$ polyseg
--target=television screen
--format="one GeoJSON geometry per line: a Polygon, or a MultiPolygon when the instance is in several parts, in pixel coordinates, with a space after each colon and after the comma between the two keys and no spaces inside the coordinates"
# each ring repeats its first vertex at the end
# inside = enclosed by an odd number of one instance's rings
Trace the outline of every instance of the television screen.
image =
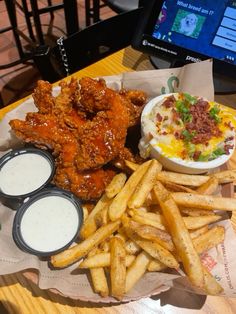
{"type": "Polygon", "coordinates": [[[197,62],[209,58],[213,58],[214,64],[214,71],[236,79],[236,1],[230,0],[167,0],[165,1],[161,0],[155,1],[151,0],[145,5],[143,14],[133,40],[133,47],[149,54],[169,59],[172,65],[181,63],[197,62]]]}

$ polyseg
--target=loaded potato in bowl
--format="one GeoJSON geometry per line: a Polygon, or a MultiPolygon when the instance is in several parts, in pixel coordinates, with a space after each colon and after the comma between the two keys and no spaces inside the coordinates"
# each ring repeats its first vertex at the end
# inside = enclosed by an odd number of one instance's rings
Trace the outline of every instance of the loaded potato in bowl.
{"type": "Polygon", "coordinates": [[[235,131],[236,121],[234,117],[227,108],[213,101],[209,101],[203,98],[191,95],[187,93],[173,93],[159,96],[151,100],[145,107],[142,113],[141,121],[142,137],[139,144],[140,153],[143,158],[152,157],[158,159],[167,169],[175,171],[193,174],[202,173],[214,168],[218,167],[228,161],[233,153],[235,146],[235,131]]]}

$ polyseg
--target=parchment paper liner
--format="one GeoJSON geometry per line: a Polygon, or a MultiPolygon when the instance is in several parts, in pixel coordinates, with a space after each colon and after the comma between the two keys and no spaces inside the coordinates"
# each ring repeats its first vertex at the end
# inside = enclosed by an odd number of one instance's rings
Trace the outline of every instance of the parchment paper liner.
{"type": "MultiPolygon", "coordinates": [[[[16,246],[12,238],[11,233],[12,224],[15,212],[1,204],[0,207],[0,222],[2,226],[0,233],[0,275],[10,274],[20,271],[24,271],[26,277],[38,284],[41,289],[49,289],[56,293],[75,299],[79,299],[84,301],[99,302],[105,303],[118,301],[111,297],[103,298],[93,292],[89,283],[88,277],[84,271],[78,271],[76,263],[67,269],[59,270],[51,270],[48,266],[47,261],[41,261],[35,256],[20,251],[16,246]]],[[[154,97],[165,91],[166,93],[182,91],[207,98],[209,100],[214,100],[214,94],[212,76],[212,62],[209,60],[195,64],[190,64],[181,68],[162,70],[156,70],[128,73],[124,73],[117,76],[111,76],[105,78],[109,86],[116,88],[133,88],[145,90],[150,98],[154,97]]],[[[220,245],[216,248],[209,251],[203,258],[205,264],[217,278],[225,289],[224,294],[231,297],[235,295],[236,279],[236,274],[234,270],[236,266],[236,260],[235,256],[236,248],[236,238],[229,219],[226,219],[219,223],[224,226],[226,230],[226,236],[224,244],[220,245]]],[[[186,279],[177,274],[155,273],[147,273],[136,285],[132,291],[124,297],[124,302],[154,295],[167,290],[170,287],[191,291],[192,289],[186,279]]],[[[8,149],[22,145],[11,133],[8,123],[13,118],[24,118],[26,112],[36,111],[31,97],[17,108],[8,113],[0,123],[0,155],[4,154],[8,149]]],[[[232,185],[226,185],[223,194],[226,196],[232,195],[232,185]]],[[[55,94],[60,89],[55,87],[55,94]]]]}

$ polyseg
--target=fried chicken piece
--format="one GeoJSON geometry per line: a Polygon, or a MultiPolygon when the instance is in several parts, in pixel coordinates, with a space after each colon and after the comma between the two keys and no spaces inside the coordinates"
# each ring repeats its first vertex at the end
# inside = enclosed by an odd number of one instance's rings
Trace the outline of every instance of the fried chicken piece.
{"type": "Polygon", "coordinates": [[[126,171],[126,167],[127,168],[125,164],[125,160],[133,161],[135,164],[136,160],[131,150],[126,147],[124,147],[119,153],[119,154],[116,158],[111,161],[111,164],[115,166],[115,167],[124,171],[126,171]]]}
{"type": "Polygon", "coordinates": [[[129,125],[129,112],[126,104],[126,100],[116,92],[107,87],[100,81],[86,78],[88,79],[80,81],[81,89],[81,95],[88,95],[80,99],[81,104],[85,109],[88,101],[89,105],[89,109],[96,106],[91,104],[98,101],[100,109],[105,104],[107,104],[107,110],[100,111],[89,121],[83,125],[81,127],[78,131],[79,154],[76,158],[76,165],[79,170],[84,170],[94,168],[98,168],[107,163],[118,156],[120,152],[124,147],[127,133],[127,129],[129,125]],[[86,89],[89,81],[90,90],[86,89]],[[86,99],[86,103],[82,102],[86,99]],[[84,82],[85,86],[85,91],[84,88],[84,82]]]}
{"type": "Polygon", "coordinates": [[[40,79],[37,83],[37,87],[34,89],[34,93],[32,95],[35,104],[38,109],[38,112],[44,114],[52,113],[52,111],[55,105],[55,99],[52,95],[52,86],[49,82],[41,80],[40,79]]]}
{"type": "Polygon", "coordinates": [[[44,148],[53,149],[58,142],[62,135],[66,135],[64,134],[65,129],[61,128],[58,120],[55,116],[50,114],[34,113],[28,113],[26,116],[26,120],[24,121],[17,119],[11,120],[9,123],[16,136],[27,143],[31,143],[36,145],[37,147],[44,148]]]}
{"type": "Polygon", "coordinates": [[[49,114],[56,115],[64,123],[65,123],[72,128],[78,128],[85,119],[85,114],[78,111],[76,107],[79,91],[78,81],[76,79],[72,78],[70,82],[67,83],[63,81],[58,85],[62,88],[60,92],[55,98],[52,94],[52,86],[48,81],[39,80],[35,89],[32,95],[36,106],[38,109],[38,113],[45,114],[49,114]]]}
{"type": "Polygon", "coordinates": [[[122,89],[118,92],[122,95],[129,99],[133,105],[141,107],[145,104],[147,100],[147,96],[146,92],[139,90],[132,90],[122,89]]]}
{"type": "Polygon", "coordinates": [[[56,173],[53,180],[56,185],[60,187],[71,191],[81,198],[85,200],[97,199],[103,193],[106,186],[111,180],[115,173],[112,169],[107,167],[108,162],[112,161],[117,162],[126,159],[132,160],[132,154],[124,147],[128,128],[130,124],[130,115],[133,105],[129,98],[132,96],[122,95],[106,87],[105,81],[86,78],[80,80],[80,89],[79,91],[77,80],[72,80],[68,83],[61,83],[61,91],[57,97],[52,96],[52,86],[47,82],[39,81],[33,95],[37,107],[40,112],[34,113],[28,113],[24,122],[17,119],[10,121],[10,125],[12,129],[19,138],[28,143],[31,143],[38,147],[51,150],[56,158],[56,173]]]}
{"type": "Polygon", "coordinates": [[[145,104],[146,104],[147,99],[147,95],[145,92],[138,90],[129,90],[123,89],[119,91],[119,94],[126,98],[127,103],[126,104],[129,111],[130,119],[130,123],[129,125],[130,127],[136,125],[140,123],[140,119],[141,113],[145,104]]]}
{"type": "Polygon", "coordinates": [[[107,110],[111,108],[111,103],[109,103],[109,98],[107,97],[103,97],[108,93],[105,81],[103,79],[95,80],[88,77],[85,77],[80,79],[79,83],[80,87],[80,95],[78,105],[79,110],[94,114],[98,112],[99,111],[107,110]]]}
{"type": "Polygon", "coordinates": [[[105,169],[101,168],[99,169],[89,170],[82,172],[78,172],[75,166],[69,167],[64,167],[58,166],[54,178],[54,182],[57,186],[70,191],[84,200],[90,200],[88,201],[95,200],[100,198],[106,187],[110,182],[116,173],[111,169],[105,169]]]}
{"type": "Polygon", "coordinates": [[[28,143],[31,143],[40,148],[47,149],[51,149],[56,157],[56,172],[53,181],[56,185],[67,190],[69,190],[79,197],[85,200],[97,199],[101,196],[106,186],[111,180],[115,173],[114,171],[101,169],[83,172],[79,172],[74,163],[75,158],[79,151],[78,143],[72,132],[66,128],[65,124],[61,124],[55,115],[44,115],[37,113],[27,113],[26,121],[16,120],[9,121],[12,129],[18,137],[28,143]]]}
{"type": "Polygon", "coordinates": [[[31,143],[41,148],[47,148],[53,150],[55,150],[58,145],[62,146],[69,142],[77,142],[72,133],[68,128],[64,122],[60,120],[57,116],[51,114],[31,113],[26,114],[26,120],[24,121],[16,119],[10,121],[9,123],[16,136],[23,140],[27,143],[31,143]]]}
{"type": "Polygon", "coordinates": [[[71,111],[74,106],[77,102],[77,99],[79,91],[78,81],[74,78],[72,78],[67,84],[65,81],[61,81],[59,85],[61,89],[60,93],[55,97],[55,103],[53,112],[57,115],[58,114],[65,114],[71,111]]]}

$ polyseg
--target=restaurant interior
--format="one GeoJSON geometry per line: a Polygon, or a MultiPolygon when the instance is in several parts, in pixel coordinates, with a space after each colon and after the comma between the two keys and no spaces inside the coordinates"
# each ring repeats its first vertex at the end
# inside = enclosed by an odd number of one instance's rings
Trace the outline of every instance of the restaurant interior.
{"type": "MultiPolygon", "coordinates": [[[[0,3],[1,30],[0,37],[0,58],[1,62],[0,71],[0,88],[3,105],[5,106],[27,95],[31,94],[36,82],[40,77],[38,70],[33,66],[32,58],[23,63],[24,57],[20,58],[19,51],[12,29],[3,31],[11,26],[11,22],[9,16],[6,4],[7,1],[1,0],[0,3]]],[[[54,45],[57,38],[66,34],[66,28],[63,8],[58,9],[53,11],[53,20],[51,20],[50,13],[42,13],[40,16],[40,21],[42,28],[43,36],[46,44],[50,45],[54,45]]],[[[17,27],[19,31],[26,35],[26,37],[18,36],[23,50],[27,55],[33,47],[29,41],[29,32],[26,19],[24,12],[17,4],[14,9],[16,10],[17,27]]],[[[82,29],[86,27],[86,8],[85,10],[86,1],[82,0],[77,0],[77,11],[79,23],[79,28],[82,29]]],[[[99,9],[101,19],[106,19],[117,14],[117,13],[108,6],[104,6],[99,9]]],[[[39,9],[48,6],[48,0],[39,0],[37,3],[39,9]]],[[[59,5],[63,2],[59,0],[52,0],[52,5],[59,5]]],[[[32,21],[32,26],[33,32],[35,35],[35,27],[32,21]]],[[[21,6],[24,1],[18,1],[21,6]]],[[[90,23],[93,23],[93,19],[90,17],[90,23]]],[[[29,3],[31,1],[25,1],[29,3]]]]}

